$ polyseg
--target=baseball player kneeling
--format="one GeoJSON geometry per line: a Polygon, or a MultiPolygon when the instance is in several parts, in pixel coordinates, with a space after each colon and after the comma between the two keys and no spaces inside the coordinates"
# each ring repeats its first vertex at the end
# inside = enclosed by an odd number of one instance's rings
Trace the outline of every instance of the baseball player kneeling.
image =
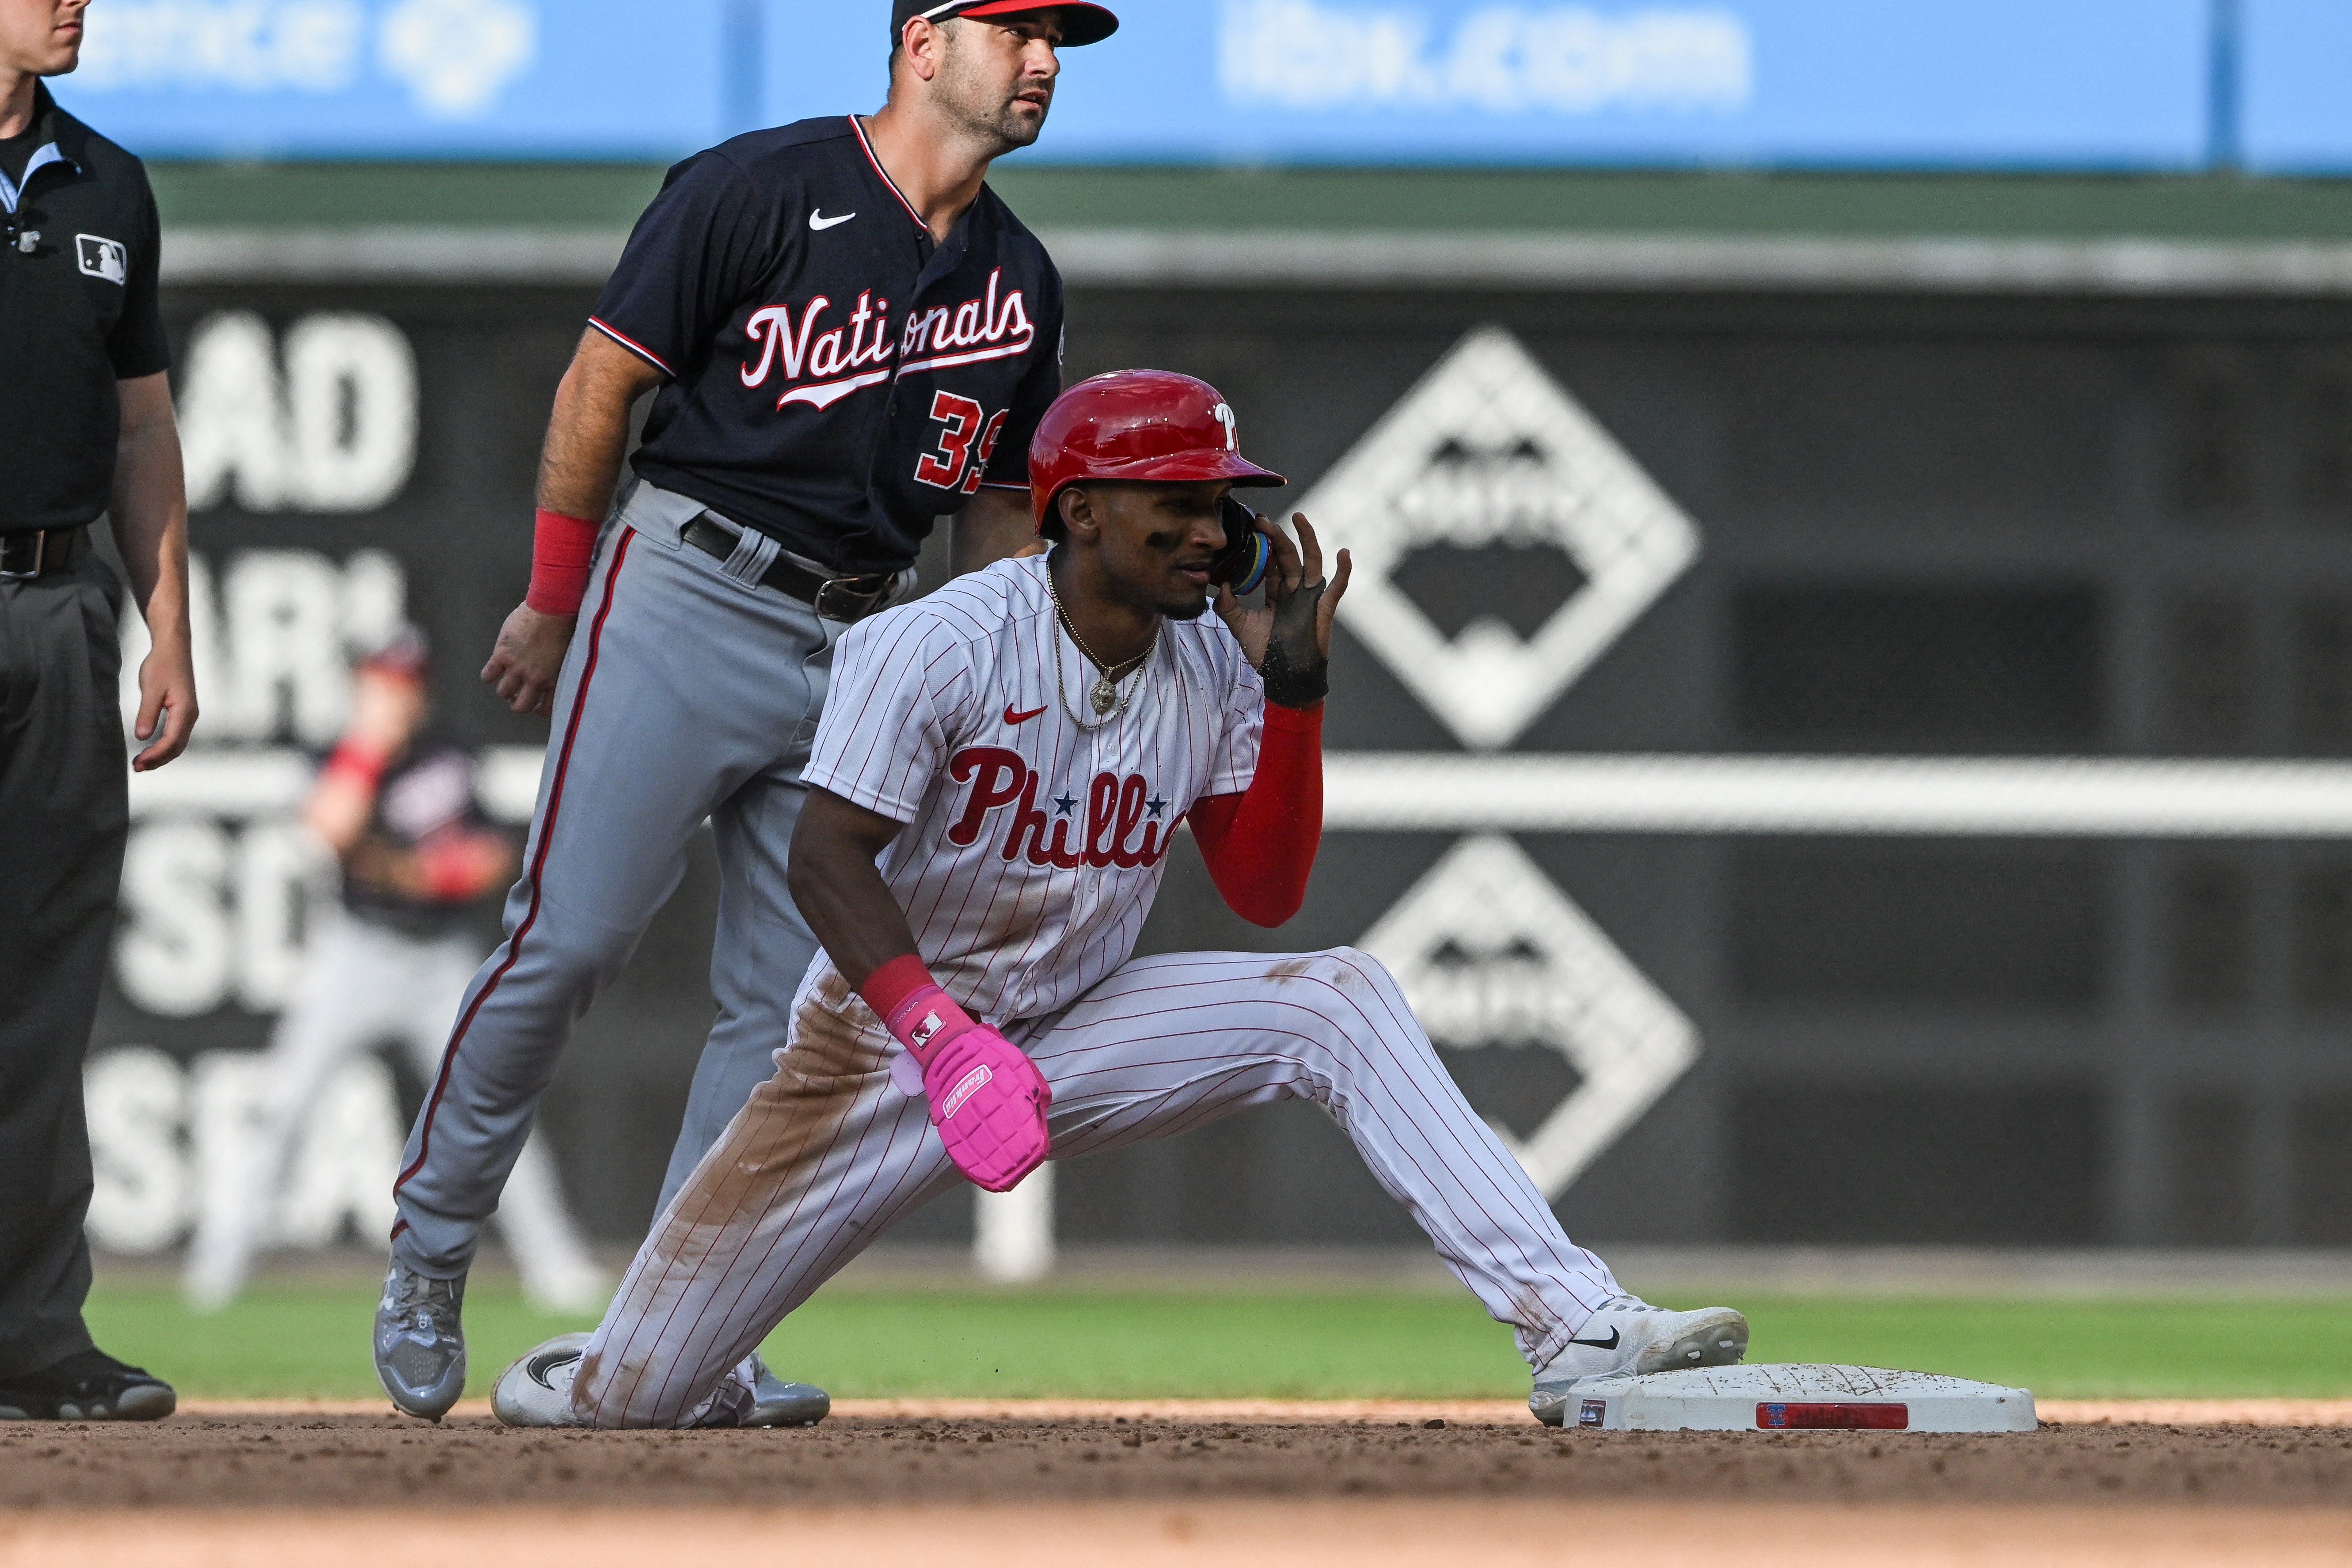
{"type": "Polygon", "coordinates": [[[1555,1425],[1582,1379],[1738,1361],[1748,1328],[1736,1310],[1664,1311],[1624,1293],[1601,1258],[1573,1244],[1518,1164],[1465,1101],[1384,968],[1349,948],[1290,956],[1222,952],[1131,957],[1179,824],[1187,821],[1221,894],[1245,919],[1276,926],[1299,909],[1321,831],[1321,721],[1331,620],[1349,577],[1345,552],[1327,582],[1316,532],[1301,515],[1296,543],[1233,499],[1234,489],[1285,482],[1240,457],[1232,411],[1211,386],[1184,375],[1138,370],[1091,378],[1055,401],[1030,448],[1033,506],[1051,554],[1008,560],[856,625],[842,640],[791,855],[791,891],[823,945],[799,986],[787,1049],[657,1221],[597,1331],[549,1341],[500,1376],[493,1407],[509,1425],[659,1427],[732,1425],[751,1403],[735,1370],[785,1316],[901,1216],[962,1179],[1007,1191],[1046,1158],[1089,1154],[1190,1130],[1252,1104],[1306,1098],[1326,1108],[1535,1368],[1534,1412],[1555,1425]],[[1240,603],[1263,574],[1266,607],[1240,603]]]}

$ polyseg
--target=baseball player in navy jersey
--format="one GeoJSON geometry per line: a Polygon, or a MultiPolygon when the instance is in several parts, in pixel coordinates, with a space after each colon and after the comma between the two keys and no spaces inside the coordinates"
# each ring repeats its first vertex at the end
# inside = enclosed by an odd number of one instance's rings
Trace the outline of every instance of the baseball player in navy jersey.
{"type": "Polygon", "coordinates": [[[1748,1328],[1736,1310],[1665,1311],[1624,1293],[1601,1259],[1571,1243],[1520,1166],[1464,1099],[1386,970],[1361,952],[1131,954],[1181,823],[1232,908],[1260,925],[1279,925],[1299,909],[1321,828],[1320,732],[1331,619],[1349,575],[1344,552],[1327,583],[1314,530],[1297,515],[1297,544],[1231,499],[1234,489],[1284,482],[1242,458],[1232,408],[1203,382],[1143,370],[1092,378],[1063,395],[1040,425],[1029,458],[1034,509],[1052,554],[1008,559],[849,631],[803,778],[811,792],[793,844],[792,889],[822,945],[793,996],[788,1049],[657,1220],[597,1331],[552,1340],[515,1363],[496,1384],[492,1408],[513,1426],[729,1426],[752,1408],[740,1363],[788,1313],[899,1217],[961,1180],[1005,1191],[1038,1164],[1184,1131],[1249,1105],[1300,1098],[1324,1106],[1493,1317],[1511,1326],[1535,1375],[1534,1413],[1555,1425],[1584,1379],[1738,1361],[1748,1328]],[[1270,549],[1265,606],[1245,609],[1237,595],[1270,549]]]}
{"type": "MultiPolygon", "coordinates": [[[[437,1419],[461,1394],[466,1371],[460,1314],[466,1271],[572,1029],[679,881],[692,834],[710,822],[722,878],[711,975],[718,1006],[661,1194],[664,1207],[788,1040],[791,993],[816,946],[787,881],[788,858],[835,644],[845,629],[906,594],[918,549],[938,514],[953,514],[957,564],[972,568],[1031,544],[1026,458],[1034,429],[1059,389],[1062,285],[1044,248],[982,182],[992,158],[1034,141],[1051,106],[1061,47],[1098,41],[1118,25],[1099,5],[896,0],[888,104],[872,117],[835,116],[743,135],[677,165],[635,228],[559,387],[542,459],[532,582],[483,672],[512,706],[555,721],[532,826],[506,911],[506,936],[468,985],[397,1176],[393,1258],[373,1333],[378,1377],[399,1408],[437,1419]],[[655,393],[629,483],[615,493],[633,403],[655,393]]],[[[748,1361],[738,1374],[758,1392],[749,1420],[776,1424],[820,1419],[829,1401],[748,1361]]]]}

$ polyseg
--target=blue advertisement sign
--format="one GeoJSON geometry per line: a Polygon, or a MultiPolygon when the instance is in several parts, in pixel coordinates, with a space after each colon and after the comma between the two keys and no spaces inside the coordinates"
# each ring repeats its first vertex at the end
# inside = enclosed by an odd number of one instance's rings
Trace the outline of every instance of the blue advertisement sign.
{"type": "Polygon", "coordinates": [[[2276,174],[2340,173],[2352,169],[2352,91],[2347,91],[2347,69],[2352,69],[2352,6],[2340,0],[2248,0],[2242,13],[2240,70],[2241,150],[2247,168],[2276,174]]]}
{"type": "MultiPolygon", "coordinates": [[[[1022,159],[1066,163],[1402,163],[2181,169],[2200,166],[2208,149],[2209,0],[1970,0],[1967,5],[1827,0],[1116,0],[1125,26],[1107,42],[1071,52],[1046,137],[1022,159]]],[[[881,0],[106,0],[91,8],[82,70],[57,84],[59,100],[137,152],[152,157],[676,158],[754,123],[877,108],[886,94],[889,7],[881,0]]],[[[2341,48],[2284,50],[2272,74],[2301,84],[2302,123],[2344,119],[2323,89],[2323,59],[2345,58],[2341,48]]],[[[2352,25],[2340,0],[2252,0],[2255,9],[2336,37],[2352,25]]]]}
{"type": "MultiPolygon", "coordinates": [[[[2207,149],[2208,0],[1973,0],[1968,5],[1886,4],[1886,0],[1650,0],[1635,5],[1463,0],[1118,0],[1124,26],[1110,40],[1069,53],[1046,136],[1023,160],[1062,162],[1570,163],[2182,169],[2200,165],[2207,149]]],[[[879,5],[797,5],[770,26],[766,104],[774,119],[876,107],[883,94],[889,29],[879,5]]]]}
{"type": "Polygon", "coordinates": [[[146,157],[670,158],[721,138],[722,0],[105,0],[90,7],[80,69],[51,84],[61,104],[146,157]]]}

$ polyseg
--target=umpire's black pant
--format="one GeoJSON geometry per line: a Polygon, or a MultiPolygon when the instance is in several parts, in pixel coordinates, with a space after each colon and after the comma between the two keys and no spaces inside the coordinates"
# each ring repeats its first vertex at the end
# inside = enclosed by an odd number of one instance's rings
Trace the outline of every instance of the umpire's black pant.
{"type": "Polygon", "coordinates": [[[104,976],[128,825],[126,743],[118,703],[117,579],[87,548],[75,566],[36,580],[0,580],[0,1379],[37,1370],[92,1345],[80,1313],[91,1277],[84,1222],[92,1186],[92,1167],[82,1099],[82,1067],[104,976]]]}

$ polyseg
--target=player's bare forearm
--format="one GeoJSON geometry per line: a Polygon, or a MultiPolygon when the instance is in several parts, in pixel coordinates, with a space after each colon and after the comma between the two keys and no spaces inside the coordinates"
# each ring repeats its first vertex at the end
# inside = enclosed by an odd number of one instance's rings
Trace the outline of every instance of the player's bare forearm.
{"type": "Polygon", "coordinates": [[[1028,492],[982,487],[955,517],[950,538],[950,571],[959,575],[982,569],[998,561],[1022,555],[1043,552],[1047,547],[1037,535],[1028,492]]]}
{"type": "Polygon", "coordinates": [[[184,751],[197,717],[188,619],[187,518],[182,454],[165,373],[118,382],[121,417],[110,510],[114,537],[130,575],[130,586],[151,634],[152,647],[138,674],[141,698],[133,732],[148,744],[132,760],[133,768],[142,772],[163,766],[184,751]]]}
{"type": "Polygon", "coordinates": [[[585,331],[572,363],[559,384],[543,448],[537,489],[537,503],[541,509],[592,520],[602,519],[609,509],[626,451],[630,414],[636,400],[664,379],[657,369],[593,327],[585,331]]]}
{"type": "Polygon", "coordinates": [[[887,961],[919,952],[906,917],[877,869],[876,859],[902,829],[901,824],[820,788],[811,788],[801,814],[790,849],[788,886],[799,910],[838,971],[855,988],[887,961]]]}
{"type": "MultiPolygon", "coordinates": [[[[625,454],[631,410],[637,399],[663,379],[660,371],[592,327],[585,331],[557,392],[543,448],[537,489],[537,504],[543,511],[592,521],[602,519],[609,509],[625,454]]],[[[524,604],[509,613],[480,677],[516,711],[551,715],[553,694],[577,616],[549,613],[524,604]]]]}

